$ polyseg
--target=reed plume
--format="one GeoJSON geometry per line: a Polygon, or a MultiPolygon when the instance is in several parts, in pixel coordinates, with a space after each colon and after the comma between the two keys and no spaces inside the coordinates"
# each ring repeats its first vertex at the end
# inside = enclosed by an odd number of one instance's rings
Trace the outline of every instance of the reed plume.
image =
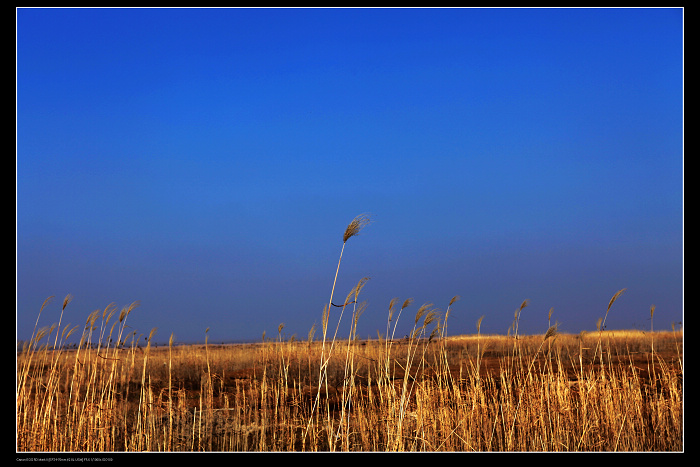
{"type": "MultiPolygon", "coordinates": [[[[623,288],[615,293],[609,302],[604,318],[599,318],[596,324],[599,335],[598,342],[595,349],[593,359],[594,361],[598,354],[598,350],[601,348],[601,344],[602,332],[605,328],[605,323],[609,312],[611,308],[613,303],[618,299],[620,295],[626,291],[626,288],[623,288]]],[[[602,359],[602,352],[601,357],[602,359]]]]}
{"type": "Polygon", "coordinates": [[[515,335],[515,339],[518,339],[519,320],[521,313],[524,308],[528,306],[529,302],[529,300],[525,299],[522,303],[518,310],[515,311],[514,318],[514,322],[513,327],[515,335]]]}
{"type": "Polygon", "coordinates": [[[442,330],[440,334],[442,338],[443,337],[445,336],[446,328],[446,323],[447,319],[449,316],[451,308],[452,305],[461,298],[459,295],[455,295],[450,301],[446,310],[443,322],[442,330]]]}
{"type": "Polygon", "coordinates": [[[365,214],[362,214],[355,217],[347,227],[344,233],[343,239],[343,243],[347,242],[348,239],[359,234],[362,229],[371,222],[369,215],[365,214]]]}
{"type": "Polygon", "coordinates": [[[606,328],[605,327],[605,324],[607,317],[612,305],[617,299],[620,295],[626,291],[626,288],[623,288],[614,294],[614,295],[611,299],[607,308],[605,316],[602,323],[602,329],[606,328]]]}

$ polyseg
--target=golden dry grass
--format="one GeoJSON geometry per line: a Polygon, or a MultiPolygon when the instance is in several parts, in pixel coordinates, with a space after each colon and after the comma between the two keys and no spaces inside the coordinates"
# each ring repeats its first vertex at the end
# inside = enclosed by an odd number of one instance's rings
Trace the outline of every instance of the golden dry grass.
{"type": "Polygon", "coordinates": [[[356,318],[351,319],[349,339],[328,342],[268,340],[257,344],[231,345],[200,345],[153,347],[150,336],[123,336],[127,306],[115,321],[113,307],[91,314],[79,349],[61,350],[58,346],[66,332],[57,326],[38,333],[17,357],[17,451],[566,451],[679,451],[683,449],[682,332],[603,331],[577,335],[555,333],[554,325],[543,335],[513,337],[488,335],[442,337],[428,328],[439,329],[440,319],[429,303],[419,308],[413,320],[415,327],[409,339],[358,340],[353,333],[356,318]]]}

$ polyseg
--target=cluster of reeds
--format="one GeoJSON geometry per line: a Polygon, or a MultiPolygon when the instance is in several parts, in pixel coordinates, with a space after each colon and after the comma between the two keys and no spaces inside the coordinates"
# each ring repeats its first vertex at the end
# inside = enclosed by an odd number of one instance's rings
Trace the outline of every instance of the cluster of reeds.
{"type": "MultiPolygon", "coordinates": [[[[305,341],[282,338],[283,323],[277,329],[277,338],[263,338],[261,343],[244,345],[204,345],[176,346],[172,334],[166,347],[152,345],[155,329],[146,337],[126,332],[126,319],[138,303],[123,308],[117,318],[114,304],[89,314],[77,347],[66,351],[62,343],[80,327],[60,326],[71,296],[65,298],[57,326],[36,329],[17,357],[17,451],[658,451],[683,450],[682,331],[648,333],[606,330],[602,318],[597,334],[561,335],[548,314],[549,326],[542,335],[521,335],[517,328],[526,300],[516,312],[511,335],[481,335],[482,316],[476,323],[476,336],[447,336],[447,321],[459,296],[452,297],[444,313],[429,302],[418,307],[408,337],[396,339],[397,324],[413,305],[413,299],[391,299],[384,334],[375,339],[359,340],[356,327],[366,304],[359,300],[368,278],[362,278],[339,305],[333,301],[345,243],[369,223],[367,216],[359,216],[347,227],[329,301],[322,314],[320,340],[314,340],[316,328],[314,324],[305,341]]],[[[615,294],[608,305],[606,316],[624,289],[615,294]]]]}
{"type": "MultiPolygon", "coordinates": [[[[38,451],[96,451],[109,450],[123,441],[114,439],[119,426],[129,423],[127,419],[118,417],[115,409],[121,398],[129,398],[130,383],[138,378],[136,371],[136,333],[125,334],[126,319],[138,302],[122,309],[117,319],[109,325],[117,309],[112,303],[103,310],[96,310],[88,316],[76,349],[67,352],[62,343],[80,327],[67,325],[61,331],[61,322],[66,308],[71,299],[70,295],[64,299],[58,324],[47,328],[34,329],[31,339],[24,345],[17,362],[17,445],[25,450],[38,451]]],[[[146,381],[147,349],[143,354],[137,421],[141,424],[147,415],[146,395],[143,391],[146,381]]],[[[124,443],[132,442],[136,446],[141,446],[141,439],[126,439],[124,443]]],[[[52,296],[42,304],[37,322],[45,306],[51,301],[52,296]]],[[[149,335],[148,346],[153,333],[149,335]]]]}

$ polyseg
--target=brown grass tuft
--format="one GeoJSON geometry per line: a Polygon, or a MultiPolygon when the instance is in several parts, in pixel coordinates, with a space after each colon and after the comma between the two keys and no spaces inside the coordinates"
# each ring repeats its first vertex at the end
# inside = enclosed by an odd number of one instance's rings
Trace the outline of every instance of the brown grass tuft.
{"type": "Polygon", "coordinates": [[[344,233],[343,240],[344,244],[350,238],[359,234],[360,231],[371,222],[369,215],[365,214],[361,214],[354,218],[351,222],[347,227],[344,233]]]}

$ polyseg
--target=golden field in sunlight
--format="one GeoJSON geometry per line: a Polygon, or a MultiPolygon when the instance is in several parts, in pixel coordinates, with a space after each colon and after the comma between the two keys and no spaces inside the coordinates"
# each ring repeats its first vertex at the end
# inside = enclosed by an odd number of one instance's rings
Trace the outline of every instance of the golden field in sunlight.
{"type": "MultiPolygon", "coordinates": [[[[257,344],[152,346],[149,337],[124,334],[126,320],[134,305],[117,313],[113,306],[90,315],[78,348],[62,349],[59,344],[72,330],[58,326],[40,330],[17,356],[17,451],[561,451],[678,451],[683,449],[683,332],[600,331],[575,335],[557,333],[553,326],[546,334],[519,336],[488,335],[442,336],[439,317],[424,306],[409,317],[415,321],[414,331],[405,339],[391,339],[391,320],[387,320],[387,336],[361,341],[351,332],[359,311],[351,316],[351,331],[347,339],[314,339],[314,328],[304,340],[269,337],[257,344]]],[[[405,304],[402,314],[407,318],[411,304],[405,304]]]]}

